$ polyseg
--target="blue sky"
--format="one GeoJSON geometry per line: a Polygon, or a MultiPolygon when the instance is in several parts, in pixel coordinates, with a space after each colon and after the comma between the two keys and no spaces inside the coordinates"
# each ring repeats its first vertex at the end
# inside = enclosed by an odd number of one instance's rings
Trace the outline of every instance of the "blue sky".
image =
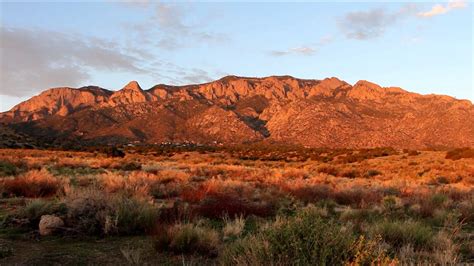
{"type": "Polygon", "coordinates": [[[158,83],[175,84],[200,83],[216,79],[229,74],[247,76],[291,75],[296,77],[318,79],[335,76],[352,84],[362,79],[369,80],[384,86],[398,86],[413,92],[443,94],[474,101],[473,72],[473,12],[472,3],[462,1],[402,3],[378,1],[374,2],[252,3],[177,3],[137,1],[128,3],[106,2],[72,3],[51,2],[47,3],[1,3],[1,42],[0,111],[8,110],[14,105],[48,88],[62,86],[78,87],[92,84],[116,91],[131,80],[137,80],[145,90],[158,83]]]}

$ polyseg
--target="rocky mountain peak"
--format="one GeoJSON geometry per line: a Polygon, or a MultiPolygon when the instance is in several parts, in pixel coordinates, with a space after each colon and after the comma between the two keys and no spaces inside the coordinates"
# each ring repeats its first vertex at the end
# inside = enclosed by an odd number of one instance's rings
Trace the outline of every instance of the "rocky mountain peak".
{"type": "Polygon", "coordinates": [[[127,85],[122,88],[122,90],[128,90],[137,91],[141,92],[142,90],[142,89],[137,81],[130,81],[127,85]]]}

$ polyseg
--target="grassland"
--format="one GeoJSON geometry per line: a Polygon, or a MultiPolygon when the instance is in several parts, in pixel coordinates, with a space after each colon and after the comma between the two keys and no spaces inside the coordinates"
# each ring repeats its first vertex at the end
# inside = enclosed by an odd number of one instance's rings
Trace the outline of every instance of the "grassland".
{"type": "Polygon", "coordinates": [[[283,265],[337,265],[429,263],[441,264],[474,263],[474,161],[472,149],[462,149],[450,151],[422,151],[385,149],[345,150],[304,149],[256,147],[239,147],[231,149],[170,149],[157,151],[152,149],[129,149],[124,157],[113,157],[101,152],[85,152],[0,149],[0,264],[136,264],[283,265]],[[40,234],[39,224],[43,215],[59,217],[63,223],[51,228],[49,236],[40,234]]]}

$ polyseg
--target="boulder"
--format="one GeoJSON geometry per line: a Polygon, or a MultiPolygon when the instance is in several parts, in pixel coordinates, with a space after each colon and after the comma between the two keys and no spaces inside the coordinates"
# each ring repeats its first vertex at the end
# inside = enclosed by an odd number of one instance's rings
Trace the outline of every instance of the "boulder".
{"type": "Polygon", "coordinates": [[[64,226],[64,223],[62,219],[56,216],[52,215],[42,215],[40,219],[39,226],[39,231],[40,235],[45,236],[53,234],[59,228],[64,226]]]}

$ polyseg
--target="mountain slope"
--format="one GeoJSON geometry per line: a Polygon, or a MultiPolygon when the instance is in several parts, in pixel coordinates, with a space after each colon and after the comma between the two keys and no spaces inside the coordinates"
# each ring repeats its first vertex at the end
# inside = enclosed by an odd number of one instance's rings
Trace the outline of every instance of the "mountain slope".
{"type": "Polygon", "coordinates": [[[299,144],[315,147],[352,147],[357,148],[383,146],[410,148],[474,146],[474,106],[468,100],[458,100],[447,96],[421,95],[393,87],[384,88],[367,81],[359,81],[353,86],[336,78],[329,78],[322,80],[306,80],[285,76],[274,76],[262,78],[251,78],[229,76],[204,84],[181,86],[157,85],[148,90],[143,90],[135,80],[115,92],[92,86],[77,89],[67,88],[50,89],[16,106],[11,110],[0,115],[0,121],[19,132],[57,143],[75,139],[82,143],[126,143],[134,141],[149,143],[192,141],[202,143],[239,143],[265,140],[299,144]]]}

